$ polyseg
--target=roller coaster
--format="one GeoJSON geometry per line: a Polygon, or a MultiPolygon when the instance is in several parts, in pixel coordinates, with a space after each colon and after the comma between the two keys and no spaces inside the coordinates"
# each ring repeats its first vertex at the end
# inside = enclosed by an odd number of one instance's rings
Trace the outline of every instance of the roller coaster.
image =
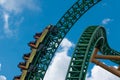
{"type": "MultiPolygon", "coordinates": [[[[55,25],[49,25],[40,33],[36,33],[34,37],[35,39],[35,41],[28,44],[31,48],[31,53],[25,54],[24,53],[23,59],[26,61],[18,63],[18,66],[21,70],[21,74],[20,76],[16,76],[15,75],[14,80],[43,80],[46,72],[50,64],[53,57],[54,57],[55,53],[61,42],[66,35],[72,27],[77,21],[84,14],[91,8],[102,0],[77,0],[68,10],[55,25]]],[[[93,25],[95,26],[89,26],[83,33],[77,43],[71,59],[65,80],[85,80],[86,75],[89,63],[92,62],[96,64],[114,74],[119,77],[120,77],[120,66],[118,66],[118,69],[115,68],[111,66],[109,66],[100,61],[99,59],[105,59],[110,60],[115,63],[119,65],[120,65],[120,52],[118,52],[110,47],[107,42],[106,36],[106,32],[104,27],[97,25],[93,25]],[[101,54],[97,54],[98,52],[103,53],[101,54]]]]}

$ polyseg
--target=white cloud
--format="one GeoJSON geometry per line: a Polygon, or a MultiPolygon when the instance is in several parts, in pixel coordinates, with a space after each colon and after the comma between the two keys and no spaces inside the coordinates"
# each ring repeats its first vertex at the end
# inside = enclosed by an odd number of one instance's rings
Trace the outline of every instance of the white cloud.
{"type": "Polygon", "coordinates": [[[36,10],[40,9],[34,2],[34,0],[28,0],[30,1],[26,0],[0,0],[0,5],[4,11],[17,13],[22,12],[23,9],[26,8],[32,10],[36,10]]]}
{"type": "Polygon", "coordinates": [[[100,67],[95,65],[91,71],[91,77],[87,77],[87,79],[85,80],[120,80],[120,78],[119,78],[111,73],[100,67]]]}
{"type": "MultiPolygon", "coordinates": [[[[0,75],[0,80],[7,80],[7,79],[4,75],[0,75]]],[[[2,65],[0,63],[0,70],[1,72],[1,67],[2,65]]]]}
{"type": "Polygon", "coordinates": [[[56,55],[53,60],[52,63],[47,71],[46,75],[45,76],[44,80],[65,80],[65,78],[67,71],[70,60],[70,58],[71,57],[67,56],[68,51],[73,45],[69,40],[65,38],[62,42],[60,46],[62,47],[61,51],[57,52],[56,55]]]}
{"type": "Polygon", "coordinates": [[[0,80],[7,80],[7,78],[5,76],[1,75],[0,76],[0,80]]]}
{"type": "MultiPolygon", "coordinates": [[[[7,80],[7,79],[4,75],[0,75],[0,80],[7,80]]],[[[2,64],[0,64],[0,72],[1,70],[2,64]]]]}
{"type": "MultiPolygon", "coordinates": [[[[3,28],[5,35],[4,37],[12,37],[14,35],[15,37],[17,29],[18,28],[12,28],[10,27],[19,26],[21,24],[24,19],[24,17],[20,18],[20,19],[13,22],[12,18],[13,20],[14,18],[13,19],[14,15],[16,17],[20,16],[18,14],[19,12],[19,14],[23,12],[25,11],[23,10],[35,10],[33,11],[39,10],[40,11],[41,10],[39,6],[37,5],[36,4],[34,0],[0,0],[0,17],[4,17],[2,18],[4,22],[3,25],[5,26],[3,28]],[[11,20],[9,23],[9,18],[11,20]]],[[[0,39],[4,38],[3,37],[2,35],[2,38],[0,34],[0,39]]],[[[19,18],[15,18],[17,19],[19,18]]]]}
{"type": "Polygon", "coordinates": [[[111,21],[113,20],[109,18],[106,18],[102,20],[102,24],[107,24],[111,21]]]}
{"type": "Polygon", "coordinates": [[[0,72],[1,70],[1,63],[0,65],[0,72]]]}
{"type": "Polygon", "coordinates": [[[3,17],[4,19],[4,32],[8,38],[9,37],[13,35],[13,33],[11,29],[10,31],[9,24],[9,14],[6,13],[5,12],[3,17]]]}

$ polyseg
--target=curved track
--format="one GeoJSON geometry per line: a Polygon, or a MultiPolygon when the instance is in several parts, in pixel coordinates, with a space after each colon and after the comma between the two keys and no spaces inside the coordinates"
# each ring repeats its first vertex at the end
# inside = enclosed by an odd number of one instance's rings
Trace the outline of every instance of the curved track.
{"type": "MultiPolygon", "coordinates": [[[[82,35],[79,40],[74,51],[70,64],[66,78],[66,80],[85,80],[87,70],[90,60],[90,59],[95,48],[99,49],[102,54],[105,55],[115,55],[120,56],[120,53],[110,48],[107,42],[106,37],[106,33],[104,28],[102,27],[95,26],[91,26],[87,28],[82,35]]],[[[114,61],[116,60],[112,61],[115,62],[115,63],[120,65],[120,61],[114,61]]]]}
{"type": "MultiPolygon", "coordinates": [[[[23,69],[22,67],[22,72],[21,76],[17,77],[17,79],[15,80],[43,80],[44,78],[44,76],[53,57],[55,52],[57,49],[60,43],[69,31],[79,18],[93,6],[101,0],[78,0],[63,16],[54,27],[54,31],[49,30],[43,31],[42,36],[43,37],[37,37],[37,39],[34,45],[30,45],[32,49],[32,51],[30,54],[29,58],[25,58],[26,60],[26,67],[23,69]]],[[[105,31],[103,27],[92,26],[88,28],[87,28],[80,38],[78,42],[74,51],[73,57],[72,57],[68,71],[66,78],[66,80],[85,80],[85,78],[89,62],[90,59],[94,49],[95,48],[99,49],[100,52],[104,55],[120,55],[120,53],[110,48],[107,42],[106,35],[105,31]]],[[[120,61],[111,60],[116,63],[120,65],[120,61]]]]}

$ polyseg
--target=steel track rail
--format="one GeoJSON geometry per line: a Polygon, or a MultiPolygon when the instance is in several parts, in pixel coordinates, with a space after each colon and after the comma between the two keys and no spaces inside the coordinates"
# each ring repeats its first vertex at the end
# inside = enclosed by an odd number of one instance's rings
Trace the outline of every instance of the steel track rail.
{"type": "MultiPolygon", "coordinates": [[[[76,46],[71,60],[67,74],[66,79],[67,80],[85,80],[86,75],[88,66],[90,61],[90,59],[92,55],[94,48],[98,48],[103,55],[120,55],[120,52],[118,52],[109,47],[108,43],[107,42],[105,29],[103,27],[95,26],[91,26],[89,27],[84,31],[79,40],[76,46]]],[[[120,65],[120,61],[114,61],[112,62],[116,62],[115,63],[120,65]]]]}
{"type": "Polygon", "coordinates": [[[31,66],[34,67],[34,70],[29,71],[28,73],[28,70],[26,75],[24,75],[25,77],[26,78],[21,80],[43,80],[46,72],[52,59],[53,58],[56,51],[59,45],[65,36],[76,22],[77,22],[78,19],[80,19],[80,17],[84,14],[92,7],[96,4],[102,0],[78,0],[77,2],[72,5],[72,6],[63,16],[57,23],[55,26],[58,30],[57,34],[55,35],[51,33],[47,34],[47,36],[42,43],[42,44],[46,46],[45,51],[46,52],[40,51],[42,50],[37,50],[36,55],[35,55],[33,60],[30,64],[29,69],[31,66]]]}
{"type": "Polygon", "coordinates": [[[31,65],[34,65],[32,66],[37,67],[37,70],[34,72],[31,71],[31,72],[27,74],[26,79],[27,80],[43,80],[46,72],[53,57],[59,45],[65,36],[72,27],[81,16],[85,13],[93,6],[102,0],[88,0],[83,2],[80,0],[78,0],[63,16],[58,22],[58,23],[54,26],[58,28],[58,32],[57,35],[53,36],[55,35],[49,34],[49,35],[45,40],[43,43],[45,45],[46,45],[47,48],[46,49],[45,55],[41,56],[40,54],[42,54],[40,50],[37,54],[39,55],[36,55],[35,59],[31,65]]]}

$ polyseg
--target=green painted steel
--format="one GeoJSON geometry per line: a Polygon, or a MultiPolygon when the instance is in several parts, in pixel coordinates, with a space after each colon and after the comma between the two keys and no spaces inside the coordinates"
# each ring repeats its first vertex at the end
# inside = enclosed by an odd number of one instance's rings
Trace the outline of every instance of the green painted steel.
{"type": "MultiPolygon", "coordinates": [[[[120,52],[118,52],[109,47],[108,43],[107,42],[105,29],[103,27],[95,26],[91,26],[89,27],[84,31],[79,40],[75,48],[70,64],[68,70],[66,77],[66,80],[85,80],[86,75],[88,66],[90,61],[91,56],[93,52],[94,48],[98,48],[103,55],[120,55],[120,52]]],[[[120,65],[120,61],[114,61],[112,62],[116,62],[115,63],[120,65]]]]}
{"type": "Polygon", "coordinates": [[[35,71],[32,71],[28,72],[25,80],[43,80],[44,78],[44,76],[52,59],[53,58],[56,51],[60,43],[71,28],[82,15],[86,12],[93,6],[102,0],[78,0],[63,16],[57,23],[55,26],[56,28],[57,26],[58,32],[56,35],[49,33],[45,40],[44,39],[43,43],[46,47],[46,48],[45,52],[38,51],[34,59],[31,64],[35,69],[35,71]],[[42,54],[45,53],[44,55],[42,54]]]}
{"type": "Polygon", "coordinates": [[[92,7],[96,4],[102,0],[78,0],[77,2],[73,4],[71,8],[69,9],[68,10],[57,23],[55,26],[57,30],[56,32],[57,34],[50,32],[48,33],[46,37],[42,43],[44,45],[45,45],[44,51],[39,50],[37,51],[35,56],[32,62],[32,64],[31,62],[27,74],[25,78],[25,80],[43,80],[46,72],[52,59],[53,58],[56,51],[59,45],[65,36],[76,22],[77,22],[78,19],[92,7]]]}

